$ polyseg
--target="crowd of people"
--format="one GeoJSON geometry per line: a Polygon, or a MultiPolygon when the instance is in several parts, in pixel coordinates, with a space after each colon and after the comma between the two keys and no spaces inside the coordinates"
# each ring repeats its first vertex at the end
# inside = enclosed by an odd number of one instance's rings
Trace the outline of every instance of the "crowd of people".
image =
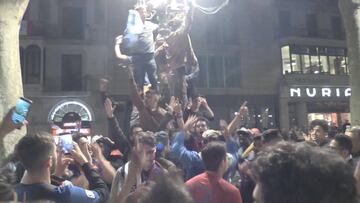
{"type": "MultiPolygon", "coordinates": [[[[248,115],[247,101],[241,105],[235,117],[229,122],[221,118],[216,128],[211,128],[216,116],[205,98],[197,95],[192,82],[198,71],[199,65],[191,45],[189,34],[193,9],[190,3],[187,9],[176,12],[159,26],[146,20],[147,7],[139,6],[130,11],[128,26],[124,36],[119,36],[116,41],[115,52],[121,64],[128,72],[131,101],[129,105],[113,100],[107,91],[108,80],[100,80],[100,90],[109,127],[107,135],[88,136],[74,131],[71,136],[72,142],[70,151],[64,150],[63,144],[52,135],[46,132],[29,133],[20,140],[14,148],[14,152],[3,164],[0,169],[0,201],[9,202],[53,202],[70,203],[74,202],[145,203],[336,203],[353,203],[358,202],[360,174],[360,126],[354,126],[339,133],[332,133],[327,122],[323,120],[310,121],[308,133],[295,130],[285,133],[275,129],[248,129],[242,124],[248,115]],[[118,114],[126,114],[125,124],[120,124],[118,114]],[[151,85],[150,88],[143,88],[147,77],[151,85]],[[130,26],[141,23],[141,30],[130,26]],[[159,33],[157,37],[153,36],[154,31],[159,33]]],[[[0,124],[0,139],[27,123],[13,124],[11,117],[13,110],[11,108],[0,124]]]]}

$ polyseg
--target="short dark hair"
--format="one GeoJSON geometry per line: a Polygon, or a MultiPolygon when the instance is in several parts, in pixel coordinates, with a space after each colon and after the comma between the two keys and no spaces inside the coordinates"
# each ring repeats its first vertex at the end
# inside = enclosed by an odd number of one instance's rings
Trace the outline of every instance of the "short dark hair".
{"type": "Polygon", "coordinates": [[[43,164],[52,154],[55,147],[54,140],[52,137],[52,135],[46,132],[38,132],[38,133],[26,135],[16,144],[15,151],[16,155],[19,159],[21,164],[23,165],[26,170],[32,171],[37,170],[42,168],[43,164]]]}
{"type": "Polygon", "coordinates": [[[316,126],[320,126],[326,133],[329,132],[329,127],[328,123],[324,120],[323,120],[318,119],[311,121],[310,125],[310,129],[312,129],[316,126]]]}
{"type": "Polygon", "coordinates": [[[195,128],[199,121],[200,122],[202,121],[205,122],[208,127],[209,123],[209,120],[206,118],[202,116],[201,116],[197,118],[195,124],[195,128]]]}
{"type": "Polygon", "coordinates": [[[225,158],[226,160],[226,148],[224,143],[215,141],[216,142],[211,142],[207,144],[203,150],[201,152],[201,156],[206,170],[210,171],[215,172],[219,169],[220,164],[225,158]]]}
{"type": "Polygon", "coordinates": [[[156,141],[155,134],[153,132],[147,131],[148,132],[143,132],[139,133],[139,135],[138,139],[139,143],[145,144],[151,147],[155,147],[156,145],[156,141]]]}
{"type": "Polygon", "coordinates": [[[342,134],[341,134],[334,136],[334,142],[335,140],[337,144],[339,149],[342,150],[348,150],[350,154],[352,150],[352,142],[350,138],[349,137],[342,134]]]}
{"type": "Polygon", "coordinates": [[[142,128],[140,124],[138,123],[136,123],[130,126],[130,133],[132,137],[133,135],[133,130],[136,128],[142,128]]]}
{"type": "Polygon", "coordinates": [[[262,138],[264,143],[268,143],[273,140],[276,139],[282,139],[282,138],[278,130],[276,129],[271,129],[264,131],[262,134],[262,138]]]}
{"type": "Polygon", "coordinates": [[[319,147],[314,147],[301,143],[281,142],[259,153],[258,158],[252,163],[251,170],[254,178],[257,183],[261,185],[260,190],[262,195],[262,199],[267,203],[277,203],[281,202],[298,203],[337,203],[341,202],[352,203],[356,203],[356,184],[351,167],[339,156],[334,156],[330,150],[323,149],[319,147]]]}

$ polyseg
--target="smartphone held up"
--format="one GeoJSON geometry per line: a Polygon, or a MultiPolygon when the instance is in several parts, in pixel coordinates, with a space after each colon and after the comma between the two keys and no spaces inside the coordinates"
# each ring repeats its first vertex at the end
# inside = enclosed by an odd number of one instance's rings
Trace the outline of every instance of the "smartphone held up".
{"type": "Polygon", "coordinates": [[[17,125],[20,124],[24,123],[24,122],[26,119],[27,114],[29,110],[29,108],[32,103],[32,101],[26,98],[22,97],[17,100],[16,105],[12,113],[12,114],[11,118],[13,123],[17,125]]]}
{"type": "Polygon", "coordinates": [[[55,144],[61,148],[64,154],[70,154],[70,153],[73,149],[73,139],[72,134],[62,134],[64,135],[59,135],[54,137],[55,141],[55,144]]]}

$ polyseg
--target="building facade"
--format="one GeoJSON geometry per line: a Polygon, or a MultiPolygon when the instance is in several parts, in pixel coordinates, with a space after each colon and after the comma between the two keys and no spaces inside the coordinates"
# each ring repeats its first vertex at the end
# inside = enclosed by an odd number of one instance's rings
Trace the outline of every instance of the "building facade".
{"type": "MultiPolygon", "coordinates": [[[[195,14],[191,34],[192,42],[200,64],[200,72],[197,84],[199,94],[207,97],[209,103],[214,109],[217,118],[231,119],[244,100],[249,102],[250,116],[244,123],[247,127],[257,127],[263,129],[275,127],[288,128],[295,126],[305,126],[312,118],[324,118],[331,122],[340,123],[349,118],[349,103],[348,74],[346,46],[341,19],[335,0],[293,0],[289,1],[279,0],[245,1],[230,1],[229,5],[215,15],[206,15],[198,11],[195,14]]],[[[110,80],[109,92],[115,99],[128,100],[127,71],[118,67],[113,51],[115,37],[123,32],[126,23],[127,11],[133,3],[125,0],[116,1],[108,0],[103,1],[93,0],[32,0],[22,22],[20,41],[21,63],[25,95],[35,101],[29,116],[31,130],[48,130],[54,122],[58,122],[74,112],[91,125],[91,134],[106,134],[107,122],[98,90],[98,80],[104,77],[110,80]]],[[[205,6],[213,6],[218,1],[198,1],[205,6]]],[[[217,125],[217,119],[212,124],[217,125]]]]}

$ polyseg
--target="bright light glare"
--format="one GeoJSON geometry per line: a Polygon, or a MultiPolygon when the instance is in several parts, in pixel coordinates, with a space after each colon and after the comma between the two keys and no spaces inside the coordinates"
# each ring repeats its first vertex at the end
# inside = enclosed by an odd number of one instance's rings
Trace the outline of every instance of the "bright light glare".
{"type": "Polygon", "coordinates": [[[166,3],[167,0],[149,0],[148,3],[152,5],[155,9],[162,5],[166,3]]]}

